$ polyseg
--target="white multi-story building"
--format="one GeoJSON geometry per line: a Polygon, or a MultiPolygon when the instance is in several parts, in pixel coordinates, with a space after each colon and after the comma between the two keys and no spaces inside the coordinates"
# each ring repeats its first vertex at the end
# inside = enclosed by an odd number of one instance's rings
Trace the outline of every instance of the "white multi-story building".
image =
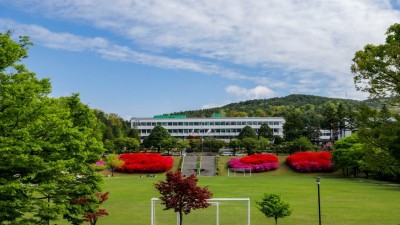
{"type": "MultiPolygon", "coordinates": [[[[143,139],[149,135],[154,127],[158,125],[164,127],[173,137],[180,138],[186,138],[190,136],[203,138],[215,138],[228,141],[234,138],[237,138],[242,129],[246,126],[250,126],[257,132],[262,124],[267,124],[273,131],[274,136],[278,136],[283,137],[283,125],[285,121],[283,117],[241,117],[223,118],[219,117],[203,118],[188,118],[184,115],[164,115],[160,116],[156,116],[152,118],[131,118],[131,128],[138,129],[140,139],[143,139]]],[[[339,131],[334,132],[329,130],[320,130],[320,135],[319,140],[324,142],[329,141],[336,135],[338,139],[351,135],[352,131],[346,130],[340,134],[339,131]]]]}
{"type": "Polygon", "coordinates": [[[187,118],[183,115],[166,115],[162,116],[156,116],[153,118],[131,118],[131,127],[138,130],[140,138],[143,139],[149,135],[154,127],[158,125],[164,127],[173,137],[182,138],[186,138],[190,136],[198,136],[201,138],[207,138],[207,137],[220,139],[228,141],[234,138],[237,138],[242,129],[246,126],[250,126],[257,131],[262,124],[267,124],[273,131],[274,135],[283,137],[283,125],[285,121],[283,117],[248,117],[222,118],[218,117],[206,118],[187,118]]]}

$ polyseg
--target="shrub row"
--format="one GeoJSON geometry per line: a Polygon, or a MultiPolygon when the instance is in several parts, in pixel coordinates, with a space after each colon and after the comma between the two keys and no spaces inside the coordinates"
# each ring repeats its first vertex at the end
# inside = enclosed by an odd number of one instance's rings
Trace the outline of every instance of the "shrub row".
{"type": "Polygon", "coordinates": [[[120,155],[120,159],[124,161],[124,165],[119,169],[120,172],[135,173],[135,172],[148,173],[152,173],[163,172],[167,171],[172,168],[173,162],[173,158],[169,156],[161,156],[160,154],[152,153],[127,153],[120,155]]]}
{"type": "Polygon", "coordinates": [[[252,172],[263,172],[277,169],[279,165],[279,161],[277,156],[270,154],[253,154],[255,155],[246,156],[242,158],[233,158],[228,162],[228,166],[231,168],[236,169],[251,169],[252,172]]]}
{"type": "Polygon", "coordinates": [[[310,172],[331,172],[335,170],[331,161],[332,156],[329,152],[323,151],[325,152],[299,152],[287,157],[286,160],[286,164],[288,165],[295,170],[299,172],[305,173],[310,172]]]}

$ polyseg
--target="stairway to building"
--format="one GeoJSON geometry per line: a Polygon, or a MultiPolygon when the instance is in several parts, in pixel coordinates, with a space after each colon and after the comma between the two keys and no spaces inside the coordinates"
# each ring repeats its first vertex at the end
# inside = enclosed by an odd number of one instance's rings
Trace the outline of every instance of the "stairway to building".
{"type": "Polygon", "coordinates": [[[198,163],[199,157],[202,157],[201,161],[200,170],[200,176],[215,176],[216,172],[216,163],[215,165],[216,156],[201,156],[193,155],[191,156],[185,156],[183,165],[182,169],[182,173],[184,176],[188,176],[192,174],[199,175],[197,174],[198,170],[198,163]]]}
{"type": "Polygon", "coordinates": [[[194,173],[195,174],[197,175],[197,168],[198,160],[199,156],[185,156],[184,159],[184,161],[182,169],[182,173],[184,176],[188,176],[194,173]]]}
{"type": "Polygon", "coordinates": [[[201,167],[200,176],[215,176],[216,172],[216,166],[215,164],[216,160],[216,156],[203,156],[201,162],[201,167]]]}

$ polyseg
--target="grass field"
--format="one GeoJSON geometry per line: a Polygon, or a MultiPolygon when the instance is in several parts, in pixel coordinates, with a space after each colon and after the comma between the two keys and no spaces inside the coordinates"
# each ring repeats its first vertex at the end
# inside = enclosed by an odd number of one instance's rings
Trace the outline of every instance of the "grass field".
{"type": "MultiPolygon", "coordinates": [[[[274,224],[274,220],[266,217],[257,210],[255,202],[260,200],[264,193],[275,193],[280,194],[283,200],[288,201],[293,209],[292,216],[277,220],[279,225],[318,224],[317,186],[315,180],[316,175],[321,177],[321,199],[322,225],[400,225],[400,190],[399,185],[363,179],[356,179],[342,178],[337,174],[301,174],[293,172],[282,162],[278,170],[266,173],[255,174],[251,177],[231,177],[225,176],[226,171],[224,167],[228,157],[220,157],[220,176],[214,177],[199,177],[199,186],[208,186],[210,191],[214,194],[213,198],[251,198],[251,224],[255,225],[268,224],[274,224]]],[[[164,174],[158,174],[153,178],[136,175],[117,174],[112,178],[105,178],[103,191],[110,191],[110,199],[103,204],[110,215],[99,220],[98,225],[114,224],[119,225],[150,225],[150,201],[152,197],[160,197],[153,185],[160,180],[164,180],[164,174]]],[[[231,221],[227,223],[219,223],[232,225],[236,224],[234,218],[240,212],[231,212],[231,221]]]]}

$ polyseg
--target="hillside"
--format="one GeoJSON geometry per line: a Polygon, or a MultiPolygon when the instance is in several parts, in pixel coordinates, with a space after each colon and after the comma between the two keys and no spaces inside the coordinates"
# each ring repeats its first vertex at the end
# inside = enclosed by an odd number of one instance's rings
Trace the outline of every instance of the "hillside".
{"type": "Polygon", "coordinates": [[[378,107],[379,104],[370,100],[362,101],[347,99],[330,98],[310,95],[293,94],[285,97],[279,97],[267,99],[260,99],[244,101],[233,103],[220,107],[201,110],[194,110],[171,113],[174,114],[184,114],[190,117],[211,117],[213,113],[219,113],[224,117],[253,116],[282,116],[289,110],[299,109],[302,111],[314,111],[321,114],[324,105],[330,102],[338,106],[340,102],[349,107],[355,108],[363,104],[366,104],[373,107],[378,107]]]}

